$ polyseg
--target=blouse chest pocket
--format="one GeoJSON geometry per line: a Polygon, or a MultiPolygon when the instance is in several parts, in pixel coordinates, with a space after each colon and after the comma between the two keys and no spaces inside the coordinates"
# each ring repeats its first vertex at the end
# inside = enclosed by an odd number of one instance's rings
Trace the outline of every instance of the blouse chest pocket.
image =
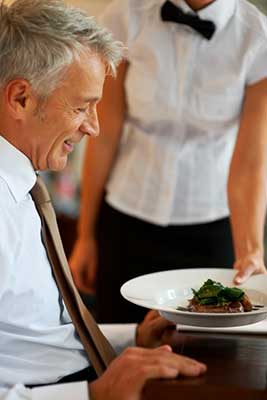
{"type": "Polygon", "coordinates": [[[128,70],[125,84],[128,108],[128,112],[130,116],[134,118],[142,121],[148,123],[152,123],[155,119],[155,99],[157,87],[157,82],[154,71],[150,69],[144,61],[145,60],[139,60],[132,63],[132,65],[130,61],[130,66],[128,70]]]}
{"type": "Polygon", "coordinates": [[[126,87],[128,96],[128,100],[132,98],[134,100],[138,101],[142,103],[149,103],[154,99],[156,90],[156,80],[153,76],[153,74],[145,68],[142,68],[142,65],[137,65],[129,68],[126,80],[126,87]]]}
{"type": "Polygon", "coordinates": [[[213,92],[209,92],[202,89],[197,89],[192,92],[191,99],[191,108],[194,115],[199,119],[209,122],[230,123],[238,119],[241,113],[244,95],[244,90],[241,88],[230,88],[223,91],[213,92]]]}
{"type": "Polygon", "coordinates": [[[135,38],[131,43],[128,56],[130,65],[127,74],[126,81],[126,85],[128,96],[142,103],[148,103],[154,100],[157,86],[158,62],[156,53],[154,47],[154,34],[153,27],[148,26],[145,24],[135,38]]]}

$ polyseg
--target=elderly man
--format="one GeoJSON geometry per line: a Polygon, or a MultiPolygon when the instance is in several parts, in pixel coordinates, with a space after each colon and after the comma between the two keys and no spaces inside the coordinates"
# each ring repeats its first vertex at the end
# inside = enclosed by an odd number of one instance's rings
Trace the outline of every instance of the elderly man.
{"type": "MultiPolygon", "coordinates": [[[[140,398],[143,385],[150,378],[172,378],[180,374],[196,376],[204,372],[206,367],[196,361],[173,354],[167,345],[148,350],[143,347],[155,347],[163,331],[170,324],[152,311],[137,329],[137,347],[130,348],[114,359],[113,350],[82,303],[71,278],[61,244],[48,194],[36,171],[49,169],[60,170],[65,167],[68,156],[84,135],[97,136],[99,130],[96,107],[102,95],[102,89],[107,71],[114,72],[121,57],[121,45],[113,41],[109,33],[97,25],[94,20],[75,8],[68,7],[58,0],[16,0],[11,6],[1,5],[0,26],[0,210],[0,254],[1,266],[0,301],[0,398],[25,399],[67,399],[68,394],[74,399],[136,400],[140,398]],[[61,382],[72,382],[66,392],[64,383],[47,387],[47,385],[61,382]]],[[[135,326],[111,326],[102,328],[117,347],[130,342],[135,334],[135,326]]]]}

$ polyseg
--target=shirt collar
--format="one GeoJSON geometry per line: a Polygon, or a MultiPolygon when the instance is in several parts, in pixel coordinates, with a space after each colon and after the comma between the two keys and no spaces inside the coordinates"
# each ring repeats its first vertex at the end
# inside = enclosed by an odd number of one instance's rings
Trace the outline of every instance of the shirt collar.
{"type": "Polygon", "coordinates": [[[0,135],[0,177],[2,177],[7,184],[16,202],[21,202],[30,191],[34,185],[36,181],[36,174],[34,170],[30,160],[20,151],[0,135]]]}
{"type": "Polygon", "coordinates": [[[216,0],[212,3],[206,7],[196,12],[193,11],[186,2],[185,0],[170,0],[175,4],[181,8],[185,12],[190,12],[198,15],[201,19],[210,20],[214,22],[216,26],[216,31],[220,31],[226,26],[228,22],[235,12],[237,0],[227,0],[229,1],[221,0],[216,0]]]}

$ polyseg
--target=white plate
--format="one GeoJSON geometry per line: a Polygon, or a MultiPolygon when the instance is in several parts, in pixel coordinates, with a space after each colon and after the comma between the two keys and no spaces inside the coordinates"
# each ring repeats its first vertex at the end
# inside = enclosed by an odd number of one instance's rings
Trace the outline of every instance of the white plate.
{"type": "Polygon", "coordinates": [[[167,319],[176,323],[194,326],[225,327],[248,325],[262,320],[267,317],[267,275],[256,275],[249,278],[244,284],[239,286],[247,293],[253,304],[263,304],[265,308],[245,313],[223,313],[219,314],[213,313],[200,313],[175,310],[178,306],[187,307],[189,298],[192,298],[192,288],[198,290],[208,278],[222,283],[223,285],[233,287],[233,279],[236,272],[232,269],[200,268],[196,269],[183,269],[160,272],[144,275],[133,279],[125,283],[121,288],[121,293],[124,298],[133,303],[151,309],[156,309],[167,319]]]}

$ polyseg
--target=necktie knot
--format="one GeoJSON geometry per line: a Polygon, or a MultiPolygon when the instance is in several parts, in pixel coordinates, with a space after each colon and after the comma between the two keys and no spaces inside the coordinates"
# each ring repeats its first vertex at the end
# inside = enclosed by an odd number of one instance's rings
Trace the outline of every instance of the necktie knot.
{"type": "Polygon", "coordinates": [[[193,14],[189,13],[185,13],[182,9],[178,7],[174,4],[171,1],[167,0],[163,5],[161,9],[161,17],[163,21],[170,22],[174,22],[185,25],[189,26],[200,34],[206,39],[210,40],[215,33],[216,27],[213,21],[201,19],[198,15],[193,14]]]}
{"type": "Polygon", "coordinates": [[[39,175],[37,175],[37,179],[35,184],[31,191],[32,197],[33,197],[36,204],[38,205],[42,205],[42,204],[51,202],[51,199],[47,189],[42,179],[39,175]]]}

